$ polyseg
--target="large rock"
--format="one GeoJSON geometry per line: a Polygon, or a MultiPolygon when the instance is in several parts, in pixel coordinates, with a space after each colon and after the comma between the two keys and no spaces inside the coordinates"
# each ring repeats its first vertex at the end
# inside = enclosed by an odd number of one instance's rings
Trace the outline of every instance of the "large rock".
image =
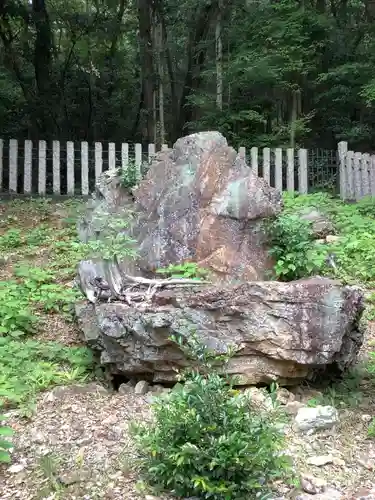
{"type": "Polygon", "coordinates": [[[170,339],[170,335],[188,337],[193,331],[203,343],[217,353],[223,353],[233,344],[239,349],[228,365],[229,373],[239,376],[239,384],[252,384],[277,380],[282,384],[294,383],[313,374],[315,370],[329,365],[343,371],[354,362],[362,342],[362,336],[358,329],[358,322],[363,310],[363,293],[355,287],[342,286],[337,282],[323,278],[313,278],[289,283],[269,282],[248,282],[239,284],[209,285],[201,289],[166,290],[158,292],[147,304],[131,305],[122,302],[86,304],[77,307],[77,312],[87,343],[101,352],[101,362],[115,372],[156,382],[175,381],[177,370],[187,366],[187,361],[182,351],[170,339]]]}
{"type": "MultiPolygon", "coordinates": [[[[132,203],[136,214],[131,234],[139,243],[138,251],[140,255],[138,263],[143,273],[153,272],[158,268],[188,260],[192,260],[201,266],[212,270],[215,277],[245,280],[266,280],[268,270],[273,266],[269,256],[263,225],[265,219],[276,215],[282,209],[281,194],[252,172],[244,160],[233,148],[229,147],[225,138],[219,132],[205,132],[195,134],[179,139],[172,149],[159,153],[151,165],[146,177],[132,194],[136,202],[130,201],[129,193],[122,187],[116,175],[104,174],[97,186],[98,201],[92,212],[97,216],[106,211],[112,213],[128,207],[132,203]]],[[[86,241],[97,234],[94,217],[80,225],[81,238],[86,241]]]]}

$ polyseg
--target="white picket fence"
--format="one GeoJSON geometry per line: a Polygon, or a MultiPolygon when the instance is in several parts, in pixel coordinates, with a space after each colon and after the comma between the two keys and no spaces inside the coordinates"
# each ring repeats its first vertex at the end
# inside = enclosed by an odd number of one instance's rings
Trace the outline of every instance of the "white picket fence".
{"type": "MultiPolygon", "coordinates": [[[[122,143],[120,147],[114,143],[108,143],[104,151],[102,142],[95,142],[91,150],[87,142],[75,143],[71,141],[66,142],[54,141],[48,143],[42,140],[34,143],[29,140],[22,142],[12,139],[7,142],[0,139],[0,193],[7,193],[43,196],[47,194],[59,195],[63,193],[71,196],[78,195],[87,196],[104,170],[118,168],[126,169],[131,164],[135,166],[140,177],[142,164],[150,162],[156,151],[155,145],[150,143],[144,152],[141,144],[122,143]],[[62,179],[64,179],[64,185],[62,190],[62,179]]],[[[261,148],[253,147],[248,154],[245,148],[239,147],[239,154],[246,157],[250,166],[257,175],[261,175],[269,183],[278,189],[293,192],[308,193],[309,186],[308,149],[303,149],[261,148]]],[[[375,196],[375,155],[349,152],[347,142],[340,142],[337,149],[339,161],[340,194],[343,199],[357,199],[369,195],[375,196]]],[[[168,148],[164,144],[162,149],[168,148]]]]}

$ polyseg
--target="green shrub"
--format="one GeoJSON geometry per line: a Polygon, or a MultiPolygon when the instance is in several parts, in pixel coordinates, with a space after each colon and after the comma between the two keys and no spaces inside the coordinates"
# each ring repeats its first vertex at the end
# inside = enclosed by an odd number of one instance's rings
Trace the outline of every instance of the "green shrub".
{"type": "Polygon", "coordinates": [[[284,212],[269,224],[269,230],[271,246],[270,254],[276,261],[274,269],[277,278],[283,281],[288,281],[310,275],[321,271],[325,264],[327,253],[325,249],[315,244],[310,222],[302,219],[299,215],[284,212]]]}
{"type": "MultiPolygon", "coordinates": [[[[141,469],[145,480],[153,487],[171,491],[175,496],[196,496],[200,498],[223,500],[253,498],[255,494],[261,493],[257,498],[267,498],[266,494],[270,491],[270,481],[283,475],[288,468],[288,462],[280,452],[283,442],[281,432],[277,428],[277,420],[274,413],[266,415],[252,408],[251,402],[246,394],[233,390],[233,380],[218,373],[211,363],[206,370],[192,370],[183,374],[184,385],[178,384],[172,392],[156,399],[153,405],[153,423],[134,425],[133,430],[140,456],[141,469]]],[[[205,363],[202,353],[195,356],[205,363]]]]}
{"type": "Polygon", "coordinates": [[[9,427],[3,425],[2,422],[6,418],[2,415],[0,415],[0,463],[10,463],[11,459],[9,451],[13,446],[11,442],[7,438],[13,436],[13,430],[9,427]]]}
{"type": "Polygon", "coordinates": [[[370,422],[368,427],[367,434],[369,438],[375,438],[375,418],[372,418],[371,422],[370,422]]]}
{"type": "Polygon", "coordinates": [[[139,178],[139,170],[136,165],[135,161],[129,161],[127,167],[125,168],[121,168],[119,172],[120,172],[120,181],[122,186],[129,189],[134,187],[138,184],[139,178]]]}

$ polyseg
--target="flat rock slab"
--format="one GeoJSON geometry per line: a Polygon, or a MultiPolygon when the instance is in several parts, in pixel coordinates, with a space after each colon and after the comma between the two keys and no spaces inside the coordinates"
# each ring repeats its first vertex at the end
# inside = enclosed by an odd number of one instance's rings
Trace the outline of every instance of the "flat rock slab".
{"type": "Polygon", "coordinates": [[[215,285],[193,288],[160,291],[145,303],[129,305],[123,302],[101,302],[77,306],[77,313],[83,333],[88,344],[101,353],[101,362],[115,372],[157,383],[174,381],[178,370],[186,367],[188,363],[184,354],[175,343],[170,340],[171,335],[188,337],[193,333],[210,349],[218,354],[225,353],[232,345],[238,350],[228,365],[229,373],[238,376],[238,383],[246,385],[277,380],[283,384],[294,383],[311,375],[314,371],[332,365],[343,371],[354,362],[364,337],[357,326],[363,310],[363,294],[357,287],[343,286],[333,280],[322,278],[313,278],[289,283],[269,282],[250,282],[238,284],[215,285]]]}

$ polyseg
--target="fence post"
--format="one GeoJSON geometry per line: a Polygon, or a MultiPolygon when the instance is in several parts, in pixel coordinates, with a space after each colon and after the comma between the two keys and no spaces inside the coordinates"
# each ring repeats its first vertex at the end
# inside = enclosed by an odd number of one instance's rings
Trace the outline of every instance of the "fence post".
{"type": "Polygon", "coordinates": [[[343,200],[347,199],[348,194],[347,181],[347,177],[346,158],[348,150],[348,144],[345,140],[338,143],[339,167],[339,186],[340,196],[343,200]]]}
{"type": "Polygon", "coordinates": [[[362,193],[361,180],[362,175],[361,174],[361,160],[362,154],[359,152],[355,152],[354,155],[353,169],[354,171],[354,190],[355,200],[358,201],[361,197],[362,193]]]}
{"type": "Polygon", "coordinates": [[[137,179],[139,182],[142,178],[142,144],[136,142],[135,147],[135,167],[137,175],[137,179]]]}
{"type": "Polygon", "coordinates": [[[33,145],[31,140],[25,140],[24,145],[24,185],[23,189],[25,194],[31,194],[32,188],[32,149],[33,145]]]}
{"type": "Polygon", "coordinates": [[[122,143],[121,150],[121,158],[122,170],[126,170],[128,168],[129,160],[129,150],[128,143],[122,143]]]}
{"type": "Polygon", "coordinates": [[[115,170],[116,168],[116,154],[115,143],[112,143],[112,142],[108,144],[108,170],[115,170]]]}
{"type": "Polygon", "coordinates": [[[258,148],[256,147],[252,147],[251,150],[251,167],[253,172],[257,177],[258,175],[259,170],[258,167],[258,148]]]}
{"type": "Polygon", "coordinates": [[[308,174],[307,167],[308,163],[307,158],[307,149],[299,149],[298,153],[299,161],[298,173],[299,185],[299,193],[303,194],[307,194],[308,192],[308,174]]]}
{"type": "Polygon", "coordinates": [[[68,140],[67,145],[67,194],[70,195],[74,195],[75,186],[74,157],[74,142],[68,140]]]}
{"type": "Polygon", "coordinates": [[[282,148],[276,148],[275,151],[275,186],[281,193],[283,190],[283,177],[282,166],[283,168],[282,159],[282,148]]]}
{"type": "Polygon", "coordinates": [[[263,148],[263,177],[266,182],[270,185],[270,148],[263,148]]]}
{"type": "Polygon", "coordinates": [[[370,188],[371,196],[374,197],[375,197],[375,155],[371,155],[370,160],[370,188]]]}
{"type": "Polygon", "coordinates": [[[89,194],[89,174],[88,151],[88,142],[85,141],[81,143],[81,194],[85,196],[89,194]]]}
{"type": "Polygon", "coordinates": [[[362,181],[362,195],[365,196],[369,196],[370,194],[370,188],[369,171],[370,155],[367,153],[363,154],[362,155],[361,165],[362,181]]]}
{"type": "Polygon", "coordinates": [[[101,176],[103,169],[102,147],[102,144],[99,142],[95,142],[95,185],[98,181],[100,176],[101,176]]]}
{"type": "Polygon", "coordinates": [[[246,148],[244,147],[239,147],[238,154],[240,157],[246,161],[246,148]]]}
{"type": "Polygon", "coordinates": [[[151,163],[155,157],[155,144],[149,144],[148,147],[148,162],[151,163]]]}
{"type": "Polygon", "coordinates": [[[18,169],[18,141],[13,139],[9,141],[9,192],[17,193],[18,169]]]}
{"type": "Polygon", "coordinates": [[[347,182],[346,193],[345,193],[347,197],[346,199],[351,200],[355,199],[355,183],[353,166],[354,164],[354,152],[352,151],[348,151],[346,155],[346,178],[347,182]]]}
{"type": "Polygon", "coordinates": [[[291,193],[295,192],[294,191],[294,148],[288,148],[287,151],[287,191],[291,193]]]}
{"type": "Polygon", "coordinates": [[[46,193],[46,141],[40,139],[38,146],[38,194],[44,196],[46,193]]]}
{"type": "Polygon", "coordinates": [[[61,183],[60,160],[60,142],[55,140],[52,144],[53,154],[52,152],[53,158],[53,193],[58,195],[61,194],[61,183]]]}

